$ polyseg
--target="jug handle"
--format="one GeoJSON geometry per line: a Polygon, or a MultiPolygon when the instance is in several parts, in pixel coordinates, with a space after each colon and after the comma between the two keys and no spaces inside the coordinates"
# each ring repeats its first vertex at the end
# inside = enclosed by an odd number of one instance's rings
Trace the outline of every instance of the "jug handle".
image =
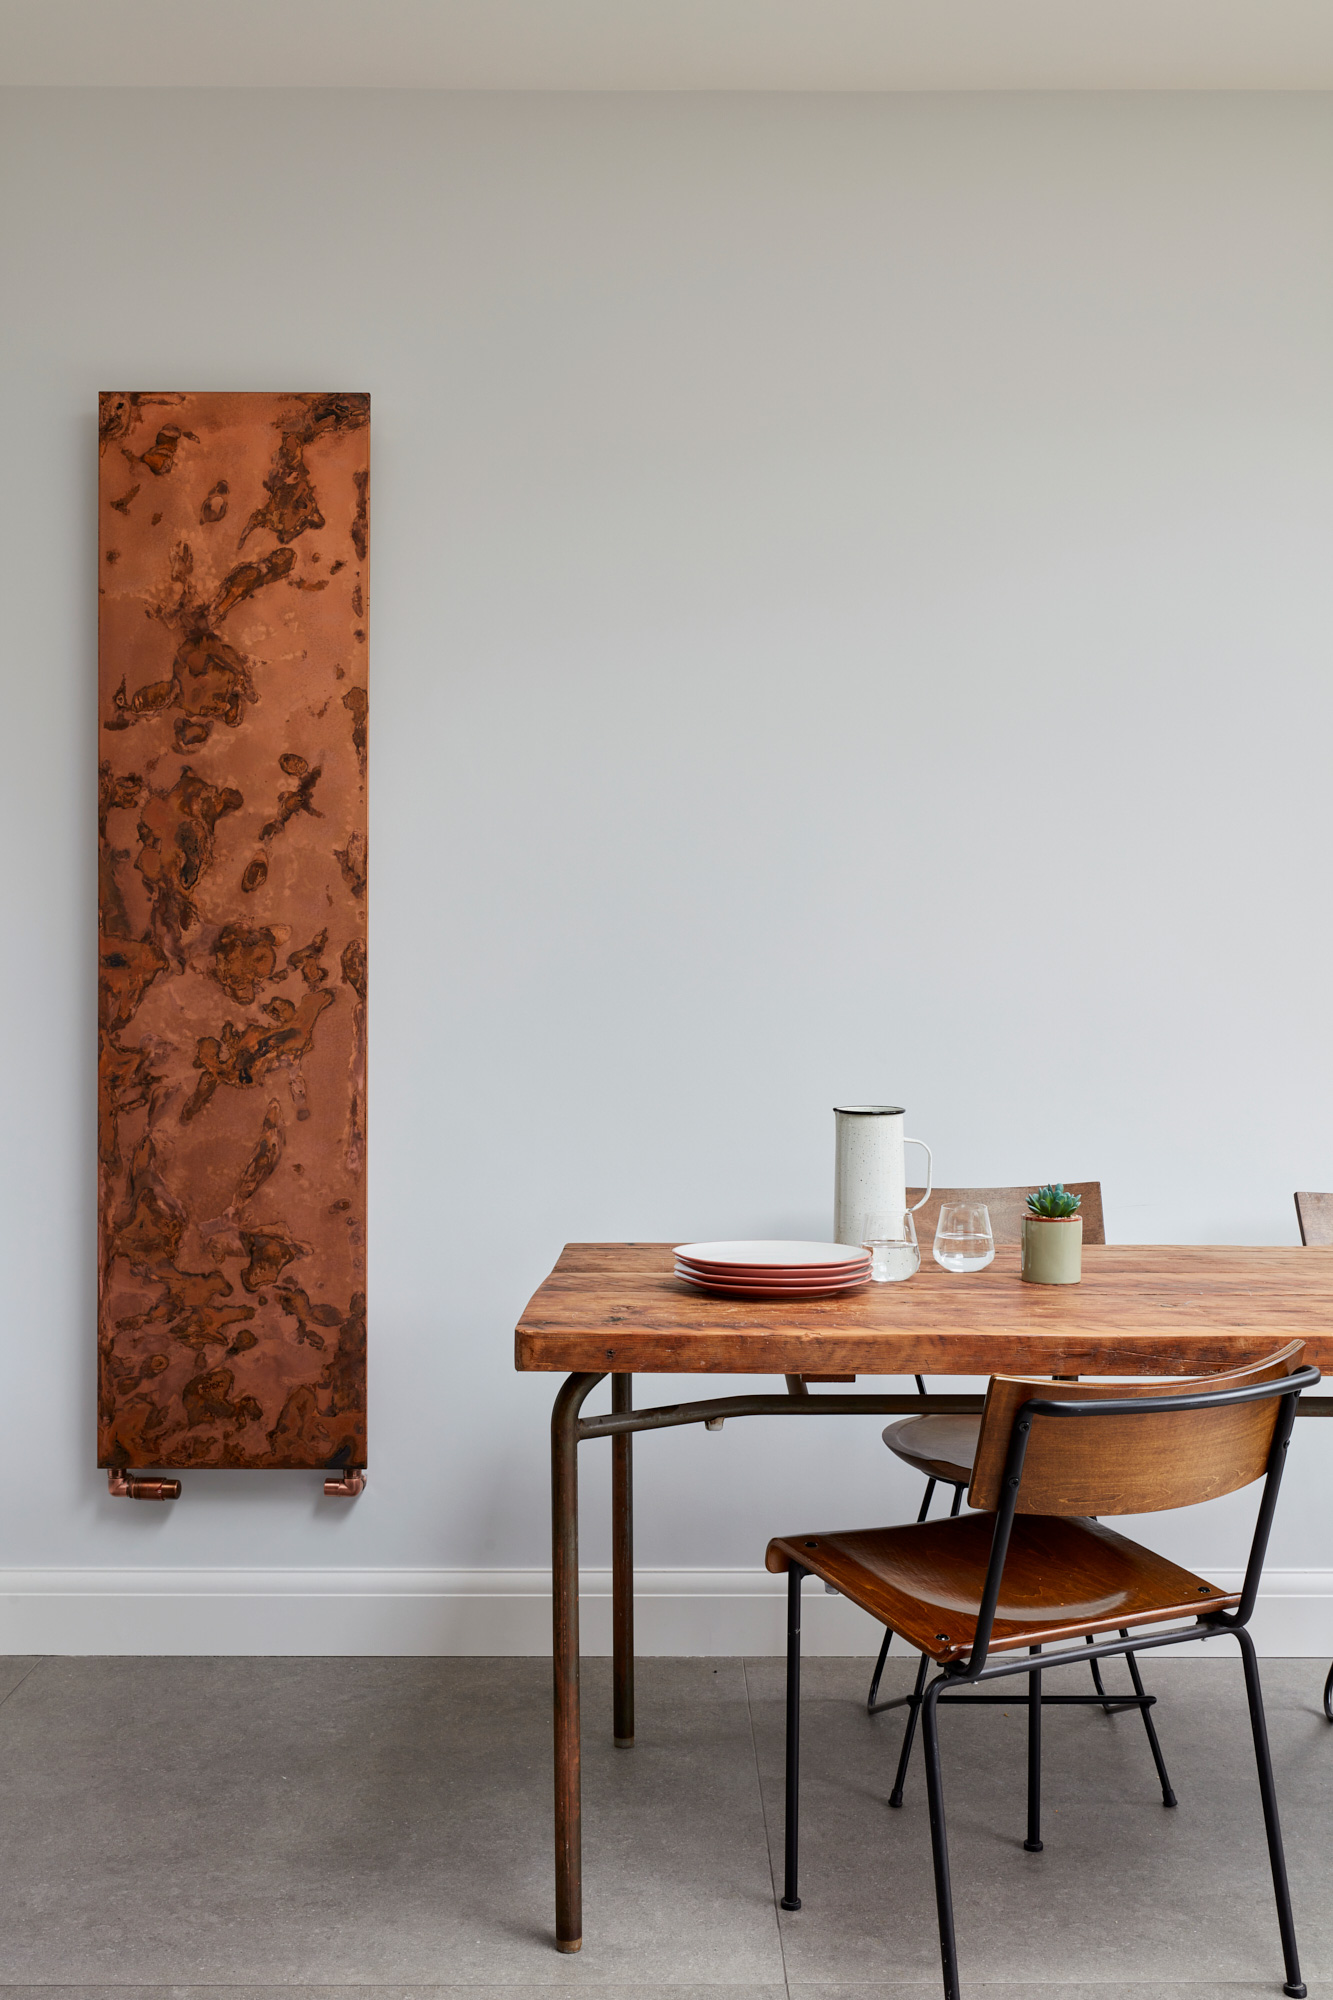
{"type": "Polygon", "coordinates": [[[929,1198],[932,1191],[933,1173],[933,1158],[930,1147],[925,1142],[905,1137],[903,1143],[919,1145],[927,1154],[927,1182],[925,1191],[919,1201],[911,1206],[910,1212],[914,1212],[924,1205],[929,1198]]]}

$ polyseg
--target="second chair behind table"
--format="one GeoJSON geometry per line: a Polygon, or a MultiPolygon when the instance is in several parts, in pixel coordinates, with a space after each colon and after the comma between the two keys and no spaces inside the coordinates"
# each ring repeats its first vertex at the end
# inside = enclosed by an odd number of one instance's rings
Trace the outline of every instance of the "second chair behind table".
{"type": "MultiPolygon", "coordinates": [[[[952,1515],[957,1515],[971,1476],[981,1418],[964,1416],[925,1416],[900,1419],[883,1430],[883,1441],[893,1453],[928,1480],[917,1520],[926,1520],[937,1483],[953,1486],[952,1515]]],[[[1038,1192],[1034,1186],[934,1190],[916,1213],[919,1241],[926,1256],[942,1205],[956,1203],[984,1204],[988,1210],[995,1244],[1019,1244],[1028,1195],[1038,1192]]],[[[1066,1183],[1070,1192],[1079,1195],[1083,1243],[1100,1245],[1106,1243],[1100,1180],[1087,1183],[1066,1183]]],[[[868,1694],[867,1707],[872,1714],[893,1633],[886,1631],[868,1694]]],[[[1096,1661],[1090,1664],[1099,1696],[1104,1693],[1096,1661]]],[[[927,1394],[924,1377],[914,1378],[920,1395],[927,1394]]],[[[909,1202],[919,1198],[922,1190],[908,1189],[909,1202]]],[[[1105,1704],[1108,1714],[1117,1706],[1109,1698],[1105,1704]]],[[[1151,1736],[1151,1724],[1145,1707],[1143,1714],[1151,1736]]],[[[910,1747],[910,1731],[903,1762],[910,1747]]]]}

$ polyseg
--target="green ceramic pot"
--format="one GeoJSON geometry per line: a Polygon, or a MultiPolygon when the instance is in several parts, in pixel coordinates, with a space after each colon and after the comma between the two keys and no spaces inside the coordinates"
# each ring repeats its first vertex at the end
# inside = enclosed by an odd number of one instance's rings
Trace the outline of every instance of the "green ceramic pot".
{"type": "Polygon", "coordinates": [[[1064,1218],[1045,1218],[1027,1214],[1022,1219],[1022,1254],[1021,1277],[1025,1282],[1058,1285],[1079,1283],[1081,1277],[1082,1218],[1078,1215],[1064,1218]]]}

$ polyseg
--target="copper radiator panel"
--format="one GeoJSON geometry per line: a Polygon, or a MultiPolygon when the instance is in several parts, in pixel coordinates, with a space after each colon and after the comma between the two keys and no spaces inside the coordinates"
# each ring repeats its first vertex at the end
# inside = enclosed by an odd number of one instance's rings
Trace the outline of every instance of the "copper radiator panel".
{"type": "Polygon", "coordinates": [[[99,511],[100,852],[99,1241],[99,1464],[108,1467],[346,1467],[366,1464],[365,1306],[368,396],[348,394],[107,394],[101,397],[99,511]]]}

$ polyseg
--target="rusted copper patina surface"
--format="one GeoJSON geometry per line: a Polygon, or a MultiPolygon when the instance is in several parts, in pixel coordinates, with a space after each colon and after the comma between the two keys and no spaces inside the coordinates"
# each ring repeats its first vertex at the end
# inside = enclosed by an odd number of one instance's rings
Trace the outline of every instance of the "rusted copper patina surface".
{"type": "Polygon", "coordinates": [[[366,1464],[365,1301],[368,396],[351,394],[106,394],[100,406],[100,671],[99,1464],[144,1467],[342,1467],[366,1464]]]}

